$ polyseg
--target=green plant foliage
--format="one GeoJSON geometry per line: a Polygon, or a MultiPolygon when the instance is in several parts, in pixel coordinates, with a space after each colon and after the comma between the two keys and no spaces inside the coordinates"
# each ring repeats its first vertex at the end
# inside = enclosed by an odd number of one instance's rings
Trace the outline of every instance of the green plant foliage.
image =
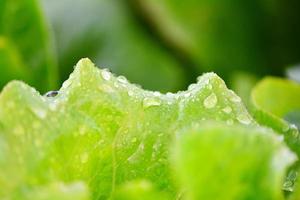
{"type": "Polygon", "coordinates": [[[253,72],[257,74],[266,74],[281,73],[284,66],[299,62],[299,51],[296,50],[300,43],[298,36],[300,32],[299,28],[291,24],[296,24],[300,18],[298,11],[299,5],[299,1],[295,0],[289,1],[281,0],[269,1],[253,0],[249,1],[227,0],[223,1],[205,0],[189,0],[185,1],[175,0],[135,0],[134,2],[139,3],[142,13],[158,31],[162,38],[169,41],[172,45],[186,54],[197,63],[200,68],[205,71],[213,70],[224,77],[229,77],[233,70],[243,70],[253,72]]]}
{"type": "Polygon", "coordinates": [[[178,91],[178,89],[182,89],[182,85],[187,85],[187,70],[181,68],[180,64],[173,55],[160,44],[140,23],[134,16],[128,6],[128,2],[112,0],[104,0],[100,1],[96,0],[79,0],[75,1],[71,0],[49,1],[45,0],[44,2],[46,13],[52,24],[54,30],[59,61],[60,72],[64,81],[73,69],[69,66],[74,66],[79,59],[83,57],[91,57],[98,65],[108,67],[114,72],[125,76],[130,80],[140,84],[149,89],[164,91],[178,91]]]}
{"type": "Polygon", "coordinates": [[[147,181],[143,180],[139,180],[135,181],[129,182],[123,185],[118,189],[116,194],[113,199],[120,200],[138,200],[142,198],[146,200],[158,200],[156,199],[164,200],[171,199],[167,195],[162,192],[160,192],[156,191],[151,183],[147,181]]]}
{"type": "Polygon", "coordinates": [[[285,173],[286,168],[294,161],[295,157],[269,129],[258,128],[252,127],[252,128],[235,125],[236,126],[225,126],[224,124],[212,123],[202,123],[191,127],[180,132],[174,150],[174,156],[176,171],[176,175],[180,177],[182,186],[185,192],[185,199],[195,200],[200,199],[247,200],[261,200],[270,199],[275,200],[284,199],[281,189],[285,173]]]}
{"type": "Polygon", "coordinates": [[[56,86],[57,82],[56,66],[54,53],[49,39],[50,37],[47,31],[46,26],[37,1],[35,0],[17,0],[13,1],[9,0],[1,0],[0,5],[0,68],[1,72],[0,79],[0,87],[2,87],[9,81],[13,79],[20,79],[25,81],[39,89],[41,91],[45,91],[56,86]]]}
{"type": "MultiPolygon", "coordinates": [[[[53,195],[72,198],[74,187],[80,187],[78,199],[84,199],[88,196],[92,199],[103,199],[112,198],[117,190],[129,181],[142,180],[149,181],[153,186],[153,191],[163,192],[173,198],[181,194],[177,189],[172,178],[169,161],[169,152],[170,144],[174,138],[176,130],[205,120],[221,121],[229,125],[242,124],[250,128],[257,125],[242,104],[241,99],[228,89],[222,79],[212,73],[205,74],[199,78],[197,84],[192,84],[187,91],[163,94],[156,92],[146,91],[135,85],[131,84],[122,76],[116,77],[106,70],[97,69],[88,59],[83,59],[77,65],[74,71],[55,97],[43,97],[36,91],[22,82],[14,81],[8,84],[0,94],[0,197],[11,199],[26,199],[28,195],[34,196],[41,187],[44,192],[41,198],[45,199],[53,198],[53,195]]],[[[141,192],[147,192],[141,186],[137,185],[141,192]]]]}
{"type": "Polygon", "coordinates": [[[287,142],[299,155],[300,151],[299,145],[300,145],[299,133],[296,126],[293,124],[291,125],[286,121],[282,119],[286,116],[289,116],[289,120],[293,115],[293,120],[297,119],[294,114],[290,117],[290,113],[298,112],[300,108],[300,103],[299,99],[300,95],[300,85],[292,81],[282,79],[273,77],[267,77],[261,81],[253,88],[251,96],[251,101],[253,105],[253,109],[256,120],[260,123],[271,127],[276,130],[285,134],[287,142]]]}

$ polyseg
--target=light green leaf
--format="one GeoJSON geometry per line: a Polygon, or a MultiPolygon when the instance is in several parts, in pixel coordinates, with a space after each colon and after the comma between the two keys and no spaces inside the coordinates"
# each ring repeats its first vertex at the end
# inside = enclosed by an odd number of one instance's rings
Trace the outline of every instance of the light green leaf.
{"type": "Polygon", "coordinates": [[[142,198],[146,200],[165,200],[170,199],[167,195],[161,192],[156,191],[152,184],[148,181],[144,180],[137,180],[139,181],[135,181],[127,183],[126,183],[119,188],[116,195],[115,195],[114,199],[119,200],[138,200],[142,198]]]}
{"type": "Polygon", "coordinates": [[[243,105],[240,98],[227,88],[223,80],[213,73],[205,74],[198,79],[198,83],[190,86],[188,90],[174,94],[170,93],[164,94],[144,90],[137,86],[129,83],[123,76],[116,77],[106,70],[97,69],[88,59],[83,59],[78,64],[68,80],[64,83],[57,96],[53,97],[42,97],[32,88],[21,82],[12,82],[5,87],[0,96],[0,197],[10,198],[12,194],[19,195],[21,200],[25,188],[29,188],[26,192],[31,192],[31,188],[62,182],[67,184],[78,181],[85,183],[92,199],[106,199],[113,196],[117,188],[127,182],[139,179],[148,180],[158,192],[162,191],[173,197],[177,196],[178,192],[172,180],[169,168],[169,146],[174,137],[174,132],[180,128],[197,122],[206,120],[223,121],[230,125],[235,124],[254,125],[256,124],[243,105]]]}
{"type": "Polygon", "coordinates": [[[51,45],[50,36],[47,27],[45,23],[37,0],[18,0],[14,1],[8,0],[2,0],[0,3],[0,51],[1,87],[12,79],[21,79],[33,85],[43,92],[56,86],[57,82],[56,66],[54,53],[51,45]]]}
{"type": "Polygon", "coordinates": [[[263,200],[267,199],[278,200],[284,199],[281,189],[287,168],[295,161],[296,157],[269,129],[244,127],[237,125],[231,127],[218,123],[201,123],[180,132],[174,150],[174,165],[177,172],[176,174],[181,180],[182,191],[184,191],[184,195],[188,200],[209,199],[236,200],[263,200]]]}
{"type": "Polygon", "coordinates": [[[12,199],[23,199],[30,200],[34,198],[36,200],[55,200],[53,199],[62,200],[60,199],[67,200],[88,200],[89,198],[87,187],[82,183],[78,182],[69,184],[67,185],[63,183],[59,182],[55,182],[45,186],[39,186],[31,188],[27,188],[25,187],[21,189],[24,191],[19,194],[12,194],[12,199]]]}
{"type": "Polygon", "coordinates": [[[291,125],[287,122],[282,119],[291,112],[296,111],[300,109],[300,85],[292,81],[273,77],[267,77],[261,81],[253,88],[251,96],[251,101],[253,105],[254,114],[257,121],[260,123],[271,127],[280,133],[283,133],[288,144],[293,150],[300,154],[300,147],[299,149],[300,142],[299,133],[295,125],[291,125]]]}

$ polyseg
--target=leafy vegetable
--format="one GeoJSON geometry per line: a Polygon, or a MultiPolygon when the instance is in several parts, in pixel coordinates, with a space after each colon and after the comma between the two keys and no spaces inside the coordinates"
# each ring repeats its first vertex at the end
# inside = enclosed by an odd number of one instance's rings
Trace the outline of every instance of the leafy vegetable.
{"type": "Polygon", "coordinates": [[[300,109],[299,97],[300,93],[300,86],[296,83],[291,81],[273,77],[268,77],[259,82],[255,87],[252,92],[251,96],[251,100],[253,104],[254,113],[256,120],[260,123],[271,127],[277,131],[285,134],[285,138],[290,147],[299,154],[300,150],[299,146],[300,144],[299,133],[295,125],[291,125],[282,118],[289,114],[290,112],[294,112],[300,109]]]}
{"type": "Polygon", "coordinates": [[[168,93],[163,95],[158,92],[145,91],[135,85],[131,84],[122,76],[116,78],[106,70],[99,70],[87,59],[83,59],[77,65],[74,71],[55,97],[42,97],[33,89],[21,82],[12,82],[5,87],[0,96],[0,185],[0,196],[5,198],[26,199],[29,193],[32,198],[41,188],[44,193],[43,199],[51,198],[56,195],[66,196],[66,199],[73,197],[72,191],[74,187],[80,187],[78,199],[86,199],[87,195],[92,199],[101,199],[112,198],[118,188],[129,181],[144,180],[151,182],[155,191],[162,191],[173,198],[181,194],[177,189],[172,178],[169,161],[169,146],[175,136],[174,132],[185,126],[204,120],[222,121],[229,125],[237,123],[250,126],[257,126],[242,104],[241,99],[225,86],[224,82],[216,75],[212,73],[205,74],[199,78],[197,84],[192,84],[187,91],[174,94],[168,93]]]}
{"type": "Polygon", "coordinates": [[[137,180],[139,181],[135,181],[127,183],[121,186],[117,192],[117,193],[114,198],[120,200],[137,200],[142,198],[148,200],[155,200],[159,199],[164,200],[171,199],[167,195],[162,192],[159,192],[154,189],[152,184],[150,182],[143,180],[137,180]]]}
{"type": "Polygon", "coordinates": [[[52,49],[49,32],[47,32],[45,23],[38,4],[36,0],[18,0],[14,1],[8,0],[2,0],[0,3],[0,60],[1,78],[0,87],[4,86],[10,79],[21,79],[31,84],[40,90],[45,91],[56,86],[57,82],[56,66],[54,53],[52,49]],[[40,76],[40,74],[44,74],[46,76],[40,76]]]}
{"type": "Polygon", "coordinates": [[[177,168],[177,174],[180,178],[182,187],[186,190],[186,199],[210,199],[241,200],[252,199],[258,200],[273,199],[271,200],[284,199],[281,190],[286,168],[294,161],[295,157],[274,135],[271,130],[260,128],[252,128],[235,125],[230,127],[223,124],[213,123],[204,123],[196,125],[181,132],[175,146],[175,165],[177,168]]]}

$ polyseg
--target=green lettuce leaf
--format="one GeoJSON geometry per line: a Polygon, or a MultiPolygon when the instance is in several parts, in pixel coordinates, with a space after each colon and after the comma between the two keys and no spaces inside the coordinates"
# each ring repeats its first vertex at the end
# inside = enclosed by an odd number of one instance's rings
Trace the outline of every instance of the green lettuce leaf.
{"type": "MultiPolygon", "coordinates": [[[[10,199],[26,199],[29,195],[33,198],[51,199],[55,195],[65,199],[72,198],[72,189],[80,187],[78,199],[102,199],[113,198],[117,191],[129,182],[133,181],[135,186],[142,192],[148,193],[148,189],[141,188],[136,180],[146,180],[152,185],[154,194],[162,192],[171,198],[179,197],[182,193],[174,182],[169,159],[170,155],[170,146],[176,135],[176,131],[184,127],[207,120],[224,122],[229,126],[236,124],[242,124],[250,129],[254,126],[258,126],[245,108],[240,98],[227,88],[223,80],[213,73],[208,73],[201,76],[196,84],[191,84],[187,91],[182,91],[175,94],[169,93],[165,94],[143,90],[139,86],[129,83],[124,76],[116,77],[106,70],[97,69],[88,59],[82,59],[77,65],[67,81],[62,86],[57,95],[40,96],[38,92],[22,82],[14,81],[8,84],[3,90],[0,97],[0,197],[10,199]],[[66,189],[62,189],[60,185],[65,185],[66,189]],[[40,197],[40,188],[44,196],[40,197]]],[[[132,192],[128,191],[129,197],[132,192]]]]}
{"type": "Polygon", "coordinates": [[[113,199],[120,200],[138,200],[142,198],[146,200],[155,200],[159,199],[164,200],[171,199],[167,195],[162,192],[158,192],[149,181],[143,180],[137,180],[135,181],[130,182],[123,184],[125,185],[120,186],[116,193],[116,194],[113,199]]]}
{"type": "Polygon", "coordinates": [[[47,91],[50,88],[55,88],[57,83],[56,64],[55,57],[47,27],[37,0],[18,0],[14,1],[8,0],[2,0],[0,3],[0,68],[1,72],[0,85],[1,88],[9,81],[13,79],[18,79],[23,80],[34,86],[43,92],[47,91]]]}
{"type": "MultiPolygon", "coordinates": [[[[251,102],[253,106],[253,112],[255,117],[258,122],[264,125],[271,127],[278,132],[285,134],[285,138],[290,147],[300,155],[300,147],[299,149],[300,142],[299,133],[296,126],[282,119],[288,116],[288,119],[291,118],[290,113],[297,113],[300,109],[300,85],[292,81],[273,77],[267,77],[258,83],[253,89],[251,95],[251,102]]],[[[297,119],[293,114],[293,119],[297,119]]]]}
{"type": "Polygon", "coordinates": [[[202,123],[186,129],[180,132],[174,150],[174,161],[177,173],[176,174],[180,178],[185,198],[190,200],[205,199],[244,200],[261,200],[270,199],[275,200],[284,199],[281,189],[287,167],[289,167],[296,158],[282,142],[268,129],[251,127],[253,128],[236,125],[231,127],[216,123],[202,123]]]}

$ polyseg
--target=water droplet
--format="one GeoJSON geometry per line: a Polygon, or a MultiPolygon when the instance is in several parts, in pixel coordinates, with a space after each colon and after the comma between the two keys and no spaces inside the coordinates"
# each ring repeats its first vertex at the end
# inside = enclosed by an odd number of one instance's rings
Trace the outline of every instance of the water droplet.
{"type": "Polygon", "coordinates": [[[143,107],[146,108],[153,106],[157,106],[161,105],[161,100],[158,98],[145,97],[143,101],[143,107]]]}
{"type": "Polygon", "coordinates": [[[241,123],[247,125],[251,123],[251,119],[248,114],[240,114],[237,116],[237,120],[241,123]]]}
{"type": "Polygon", "coordinates": [[[111,93],[115,91],[114,90],[111,86],[104,84],[102,85],[100,85],[99,88],[100,90],[107,93],[111,93]]]}
{"type": "Polygon", "coordinates": [[[191,84],[188,86],[188,90],[192,90],[196,88],[197,84],[193,84],[195,83],[191,84]]]}
{"type": "Polygon", "coordinates": [[[157,97],[161,96],[161,93],[157,91],[156,91],[152,94],[157,97]]]}
{"type": "Polygon", "coordinates": [[[237,103],[241,102],[241,98],[234,93],[234,92],[230,90],[228,94],[229,94],[229,99],[233,102],[237,103]]]}
{"type": "Polygon", "coordinates": [[[80,157],[81,164],[82,163],[86,163],[88,160],[89,156],[87,152],[83,153],[80,157]]]}
{"type": "Polygon", "coordinates": [[[167,92],[166,95],[166,97],[171,99],[172,98],[174,97],[174,94],[170,92],[167,92]]]}
{"type": "Polygon", "coordinates": [[[32,105],[31,109],[34,114],[38,117],[42,119],[46,118],[47,113],[45,109],[39,107],[33,106],[32,105]]]}
{"type": "Polygon", "coordinates": [[[232,108],[230,106],[226,106],[226,107],[222,109],[222,111],[228,114],[232,112],[232,108]]]}
{"type": "Polygon", "coordinates": [[[69,80],[65,81],[62,86],[62,89],[64,89],[68,88],[71,84],[70,78],[69,80]]]}
{"type": "Polygon", "coordinates": [[[184,96],[186,98],[190,97],[191,94],[189,93],[185,93],[184,96]]]}
{"type": "Polygon", "coordinates": [[[127,92],[130,97],[131,95],[131,98],[134,94],[134,92],[130,90],[127,91],[129,92],[127,92]]]}
{"type": "Polygon", "coordinates": [[[124,76],[118,76],[120,77],[117,77],[118,82],[123,83],[121,84],[125,84],[129,82],[127,80],[124,76]]]}
{"type": "Polygon", "coordinates": [[[51,111],[55,111],[56,110],[58,105],[58,101],[54,100],[54,101],[49,103],[49,107],[51,111]]]}
{"type": "Polygon", "coordinates": [[[218,100],[217,99],[217,95],[216,97],[215,93],[210,94],[208,97],[206,97],[203,103],[204,107],[208,108],[209,109],[210,109],[216,106],[218,100]]]}
{"type": "Polygon", "coordinates": [[[57,96],[59,92],[57,91],[50,91],[45,94],[43,95],[46,97],[53,97],[57,96]]]}
{"type": "Polygon", "coordinates": [[[101,71],[101,75],[103,79],[107,81],[110,80],[111,76],[111,73],[105,69],[101,71]]]}
{"type": "Polygon", "coordinates": [[[117,88],[119,88],[119,86],[118,82],[114,82],[114,84],[113,85],[117,88]]]}

